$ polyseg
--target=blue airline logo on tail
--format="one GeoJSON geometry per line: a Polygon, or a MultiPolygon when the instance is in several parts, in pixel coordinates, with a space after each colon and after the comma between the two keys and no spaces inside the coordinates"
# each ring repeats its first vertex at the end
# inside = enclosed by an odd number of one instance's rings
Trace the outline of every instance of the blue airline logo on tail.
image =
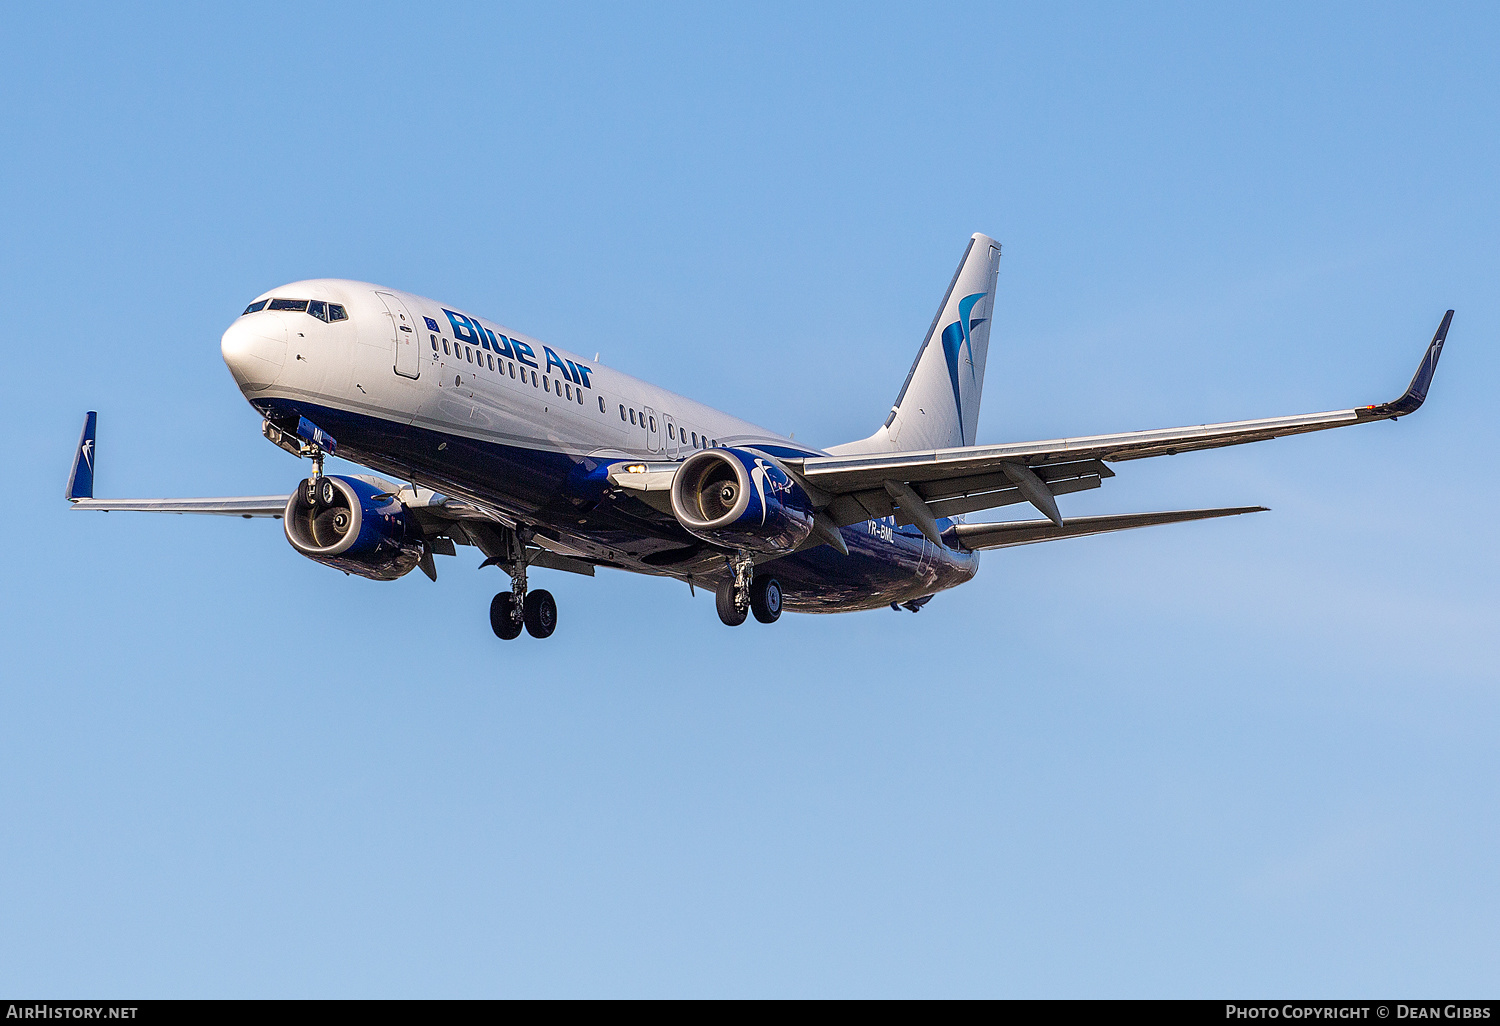
{"type": "Polygon", "coordinates": [[[945,328],[942,333],[941,339],[955,399],[955,406],[959,419],[961,444],[969,444],[963,433],[963,416],[959,372],[959,357],[964,347],[968,347],[971,379],[977,382],[972,345],[972,329],[983,321],[973,321],[970,316],[974,307],[988,293],[978,293],[963,298],[959,304],[959,319],[945,328]]]}

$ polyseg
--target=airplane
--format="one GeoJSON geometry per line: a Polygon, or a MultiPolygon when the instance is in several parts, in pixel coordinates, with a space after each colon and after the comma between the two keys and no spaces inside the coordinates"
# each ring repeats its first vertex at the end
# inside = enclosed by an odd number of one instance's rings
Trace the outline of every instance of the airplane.
{"type": "Polygon", "coordinates": [[[1392,402],[1314,414],[1017,443],[977,444],[976,434],[1002,247],[978,232],[971,239],[889,413],[869,437],[819,449],[742,420],[456,307],[386,287],[341,279],[306,280],[273,288],[250,303],[221,336],[221,355],[270,442],[312,465],[291,494],[221,498],[95,499],[97,413],[87,413],[65,495],[74,508],[279,518],[292,549],[315,561],[370,580],[395,580],[417,568],[436,582],[435,558],[472,545],[511,579],[490,605],[491,630],[501,639],[551,636],[559,621],[550,592],[527,586],[533,567],[593,576],[599,567],[670,578],[713,592],[722,623],[775,622],[783,611],[829,613],[882,608],[918,611],[937,594],[974,578],[982,551],[1130,529],[1266,511],[1248,506],[1063,518],[1056,497],[1102,486],[1115,463],[1384,420],[1415,413],[1425,399],[1454,314],[1447,310],[1406,391],[1392,402]],[[1025,502],[1045,519],[986,523],[964,523],[964,515],[1025,502]],[[376,474],[324,474],[329,454],[363,465],[376,474]]]}

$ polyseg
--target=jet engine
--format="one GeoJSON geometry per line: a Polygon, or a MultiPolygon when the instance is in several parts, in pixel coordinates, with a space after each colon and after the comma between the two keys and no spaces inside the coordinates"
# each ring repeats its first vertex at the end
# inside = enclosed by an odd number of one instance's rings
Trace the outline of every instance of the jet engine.
{"type": "Polygon", "coordinates": [[[793,552],[813,531],[814,507],[804,490],[772,460],[751,450],[721,448],[699,451],[684,461],[673,477],[670,494],[672,511],[683,527],[694,536],[721,547],[767,553],[793,552]]]}
{"type": "Polygon", "coordinates": [[[340,476],[320,476],[302,481],[288,500],[284,516],[284,528],[287,539],[296,551],[320,563],[374,580],[394,580],[414,569],[423,554],[423,538],[408,510],[395,496],[360,478],[340,476]]]}

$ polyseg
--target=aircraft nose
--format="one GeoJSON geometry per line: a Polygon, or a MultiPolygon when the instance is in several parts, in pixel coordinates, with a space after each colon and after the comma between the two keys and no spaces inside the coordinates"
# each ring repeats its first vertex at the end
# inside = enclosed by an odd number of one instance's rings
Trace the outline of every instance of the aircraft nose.
{"type": "Polygon", "coordinates": [[[252,314],[237,319],[222,336],[221,353],[234,378],[243,392],[263,390],[273,384],[284,365],[288,342],[286,328],[278,317],[252,314]]]}

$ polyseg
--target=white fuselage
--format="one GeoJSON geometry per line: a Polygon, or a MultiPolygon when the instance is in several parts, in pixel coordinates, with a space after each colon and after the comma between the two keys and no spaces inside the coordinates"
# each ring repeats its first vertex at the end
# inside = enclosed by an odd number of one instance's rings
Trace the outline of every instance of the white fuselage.
{"type": "MultiPolygon", "coordinates": [[[[507,520],[537,525],[550,548],[626,569],[708,583],[723,572],[723,558],[683,532],[676,522],[643,507],[581,500],[577,479],[622,459],[674,461],[711,446],[746,447],[796,459],[824,454],[791,439],[483,318],[423,297],[361,282],[321,279],[292,283],[267,292],[223,334],[222,354],[246,398],[266,417],[305,415],[337,438],[339,454],[415,484],[472,502],[507,520]],[[271,309],[306,301],[322,312],[338,306],[346,316],[332,321],[300,309],[271,309]]],[[[933,546],[914,529],[881,520],[842,529],[852,555],[794,553],[775,561],[787,587],[787,608],[820,611],[866,608],[927,595],[971,578],[978,557],[933,546]]]]}

